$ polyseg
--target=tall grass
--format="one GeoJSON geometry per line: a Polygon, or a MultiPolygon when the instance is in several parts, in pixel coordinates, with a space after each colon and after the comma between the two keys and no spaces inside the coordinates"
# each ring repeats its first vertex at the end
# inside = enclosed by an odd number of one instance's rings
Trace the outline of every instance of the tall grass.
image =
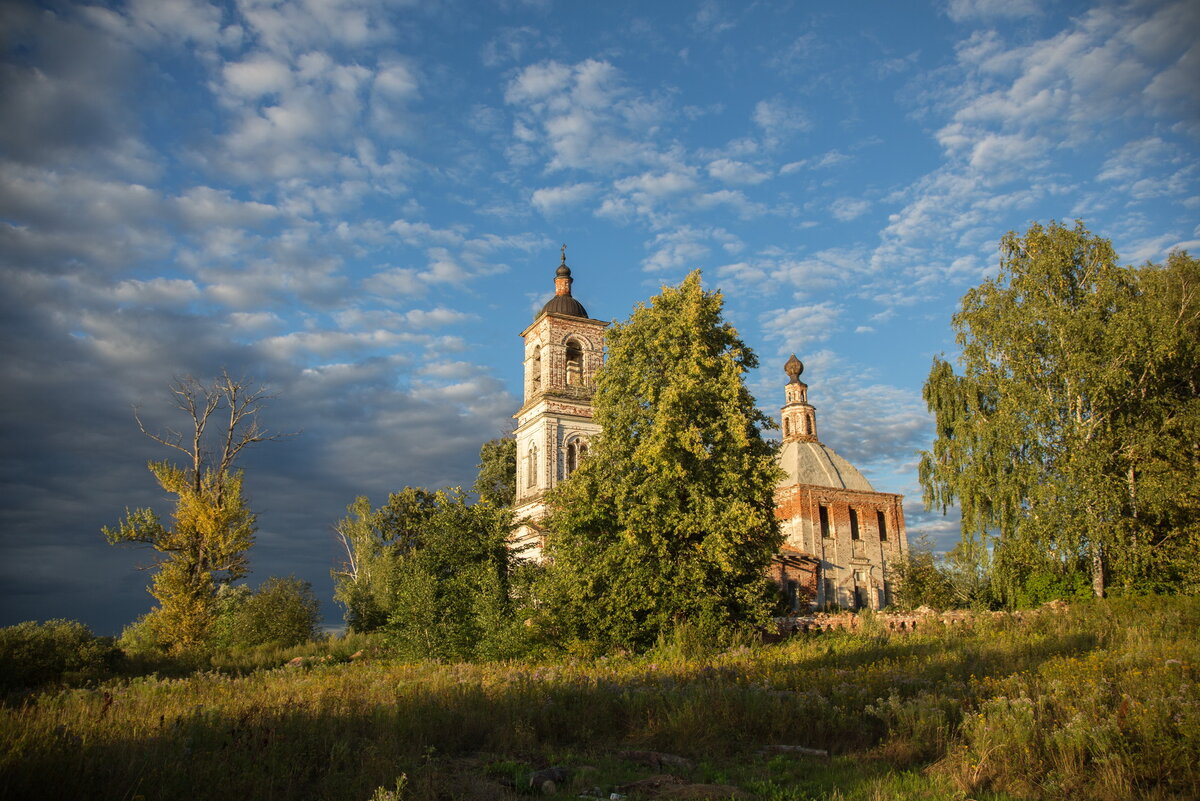
{"type": "Polygon", "coordinates": [[[973,625],[906,635],[833,633],[705,656],[668,644],[648,655],[533,663],[447,664],[372,660],[262,669],[241,676],[212,670],[178,678],[144,677],[31,695],[0,710],[0,798],[366,799],[400,782],[402,797],[484,798],[506,792],[496,778],[554,762],[599,769],[593,783],[637,770],[615,756],[620,749],[651,749],[686,756],[696,763],[691,779],[732,781],[765,798],[1189,798],[1200,783],[1200,640],[1200,600],[1177,598],[1091,603],[1064,612],[978,620],[973,625]],[[761,755],[765,746],[787,744],[830,750],[832,762],[797,769],[797,758],[761,755]]]}

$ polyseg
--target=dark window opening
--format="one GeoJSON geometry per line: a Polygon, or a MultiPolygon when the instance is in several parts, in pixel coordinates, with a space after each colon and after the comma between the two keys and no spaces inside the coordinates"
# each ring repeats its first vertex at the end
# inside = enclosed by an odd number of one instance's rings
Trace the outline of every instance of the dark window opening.
{"type": "Polygon", "coordinates": [[[540,392],[541,384],[542,362],[541,357],[541,349],[540,347],[535,350],[535,354],[531,366],[531,383],[532,393],[540,392]]]}
{"type": "Polygon", "coordinates": [[[877,511],[877,519],[879,535],[881,541],[887,541],[887,536],[886,517],[883,511],[877,511]]]}
{"type": "Polygon", "coordinates": [[[566,381],[568,385],[581,385],[583,382],[583,358],[582,351],[579,345],[576,341],[572,340],[567,343],[566,354],[566,381]]]}
{"type": "Polygon", "coordinates": [[[828,508],[825,506],[819,506],[819,521],[821,536],[826,538],[831,537],[831,532],[829,520],[828,508]]]}
{"type": "Polygon", "coordinates": [[[851,508],[849,511],[850,531],[852,540],[860,540],[859,520],[857,510],[851,508]]]}

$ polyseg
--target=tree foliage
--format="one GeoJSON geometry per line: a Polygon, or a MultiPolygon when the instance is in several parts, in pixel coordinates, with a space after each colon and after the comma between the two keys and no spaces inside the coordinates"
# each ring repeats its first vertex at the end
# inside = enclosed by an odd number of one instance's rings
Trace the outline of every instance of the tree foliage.
{"type": "Polygon", "coordinates": [[[1122,268],[1108,240],[1092,235],[1080,222],[1071,228],[1052,222],[1049,226],[1033,225],[1023,237],[1011,232],[1002,239],[999,276],[967,292],[953,322],[961,352],[961,375],[944,359],[935,359],[923,395],[936,420],[936,440],[919,465],[927,508],[961,505],[964,536],[996,537],[992,566],[999,595],[1011,603],[1017,600],[1027,579],[1070,585],[1072,575],[1086,571],[1097,596],[1113,581],[1132,591],[1162,583],[1197,588],[1195,558],[1187,554],[1197,545],[1200,412],[1200,276],[1196,260],[1174,253],[1165,267],[1122,268]]]}
{"type": "Polygon", "coordinates": [[[186,415],[190,426],[185,432],[170,430],[163,434],[149,433],[135,412],[139,428],[157,442],[186,454],[183,468],[164,460],[147,465],[162,488],[177,498],[170,525],[164,524],[155,511],[146,507],[129,511],[116,528],[105,527],[102,532],[111,544],[138,543],[149,545],[160,554],[150,591],[159,604],[139,624],[150,637],[178,652],[204,646],[216,614],[216,599],[219,588],[246,575],[248,568],[247,552],[253,541],[256,521],[244,498],[242,472],[233,468],[239,455],[249,445],[279,438],[262,428],[257,416],[268,395],[248,380],[234,380],[227,372],[208,386],[192,378],[178,379],[170,385],[176,408],[186,415]]]}
{"type": "Polygon", "coordinates": [[[480,461],[476,480],[473,488],[481,500],[502,508],[510,508],[514,501],[516,490],[516,438],[510,434],[484,443],[480,451],[480,461]]]}
{"type": "Polygon", "coordinates": [[[65,681],[69,683],[106,678],[122,656],[110,637],[98,637],[84,624],[71,620],[56,619],[40,623],[29,621],[0,629],[0,690],[9,691],[21,688],[31,688],[45,683],[65,681]]]}
{"type": "Polygon", "coordinates": [[[318,635],[319,603],[309,583],[292,576],[287,578],[270,577],[253,593],[247,585],[225,585],[218,593],[216,618],[209,638],[214,646],[232,648],[248,648],[266,645],[289,648],[315,639],[318,635]]]}
{"type": "Polygon", "coordinates": [[[764,572],[781,539],[774,515],[773,492],[779,476],[772,448],[760,434],[773,424],[757,408],[742,379],[758,362],[732,326],[722,320],[722,294],[703,290],[698,270],[677,287],[666,287],[646,305],[639,305],[627,322],[612,325],[607,336],[607,361],[597,378],[593,417],[604,429],[581,468],[552,493],[547,551],[551,561],[542,598],[556,636],[642,648],[681,625],[715,632],[763,621],[775,599],[764,572]]]}
{"type": "Polygon", "coordinates": [[[509,597],[511,558],[504,541],[512,526],[509,512],[488,502],[469,504],[460,489],[435,491],[409,487],[390,495],[387,504],[372,511],[368,498],[360,497],[347,509],[351,514],[336,526],[348,554],[342,569],[335,572],[335,598],[346,606],[348,625],[355,631],[384,630],[397,653],[408,658],[496,658],[514,655],[523,646],[509,597]]]}

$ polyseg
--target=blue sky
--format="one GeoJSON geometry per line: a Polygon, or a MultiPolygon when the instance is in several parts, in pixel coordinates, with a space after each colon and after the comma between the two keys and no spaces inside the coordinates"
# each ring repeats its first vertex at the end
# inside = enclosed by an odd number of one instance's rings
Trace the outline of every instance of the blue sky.
{"type": "Polygon", "coordinates": [[[914,465],[932,430],[919,393],[934,354],[955,352],[949,321],[964,290],[996,272],[998,238],[1037,221],[1080,219],[1113,241],[1124,263],[1160,262],[1173,248],[1200,250],[1199,4],[1188,2],[679,3],[455,2],[138,0],[103,5],[6,3],[0,11],[0,236],[2,372],[0,431],[0,623],[69,616],[110,634],[149,608],[147,552],[107,547],[98,530],[138,504],[170,510],[144,463],[170,455],[136,431],[133,403],[153,426],[171,424],[166,386],[174,375],[212,376],[222,368],[263,381],[278,395],[264,417],[271,429],[303,433],[256,449],[242,462],[260,526],[250,581],[291,574],[313,581],[330,622],[340,619],[327,573],[340,557],[331,527],[358,493],[379,503],[401,486],[470,485],[480,443],[505,431],[520,400],[520,332],[550,294],[561,243],[566,243],[577,295],[595,318],[614,319],[696,267],[726,297],[726,314],[763,362],[749,384],[763,408],[777,414],[788,353],[801,356],[823,439],[862,469],[880,490],[905,493],[910,532],[953,543],[956,520],[922,512],[914,465]]]}

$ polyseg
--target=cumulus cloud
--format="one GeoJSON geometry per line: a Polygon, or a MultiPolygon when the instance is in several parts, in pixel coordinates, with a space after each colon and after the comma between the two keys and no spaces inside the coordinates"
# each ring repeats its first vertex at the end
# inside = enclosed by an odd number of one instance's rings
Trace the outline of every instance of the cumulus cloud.
{"type": "Polygon", "coordinates": [[[1000,18],[1017,18],[1029,16],[1035,16],[1041,13],[1041,7],[1033,0],[1012,0],[1008,2],[998,3],[987,0],[950,0],[946,8],[946,12],[949,17],[957,22],[963,22],[977,19],[982,20],[1000,18]]]}
{"type": "Polygon", "coordinates": [[[649,133],[662,114],[658,101],[637,94],[627,87],[619,70],[607,61],[588,59],[571,66],[552,60],[526,66],[510,81],[505,91],[505,102],[518,108],[514,130],[515,137],[548,155],[547,168],[551,170],[569,168],[606,172],[618,167],[662,161],[649,133]]]}
{"type": "Polygon", "coordinates": [[[759,170],[748,164],[738,161],[724,158],[710,162],[707,166],[707,170],[710,176],[726,183],[741,184],[758,184],[768,179],[771,174],[759,170]]]}
{"type": "Polygon", "coordinates": [[[531,204],[542,213],[548,215],[567,210],[582,203],[595,195],[597,188],[594,184],[585,182],[552,187],[546,187],[535,190],[531,195],[531,204]]]}
{"type": "Polygon", "coordinates": [[[840,329],[839,320],[845,309],[829,300],[816,303],[768,310],[761,315],[760,321],[768,338],[780,341],[785,349],[795,352],[812,351],[814,345],[828,340],[840,329]]]}
{"type": "Polygon", "coordinates": [[[832,203],[830,210],[832,216],[839,221],[846,222],[854,220],[866,213],[870,206],[870,202],[864,199],[844,198],[839,198],[832,203]]]}
{"type": "Polygon", "coordinates": [[[768,144],[774,146],[801,132],[811,129],[812,123],[801,109],[780,99],[760,100],[755,106],[752,121],[762,129],[768,144]]]}
{"type": "MultiPolygon", "coordinates": [[[[1187,196],[1196,186],[1194,159],[1186,164],[1161,161],[1168,152],[1179,153],[1178,135],[1153,134],[1124,144],[1096,169],[1097,178],[1110,186],[1103,199],[1097,190],[1086,193],[1048,167],[1067,153],[1086,154],[1112,125],[1129,125],[1135,118],[1181,120],[1186,128],[1199,118],[1194,104],[1184,111],[1176,94],[1152,95],[1148,89],[1160,79],[1169,82],[1196,46],[1180,31],[1200,29],[1200,12],[1194,4],[1174,2],[1152,7],[1098,6],[1073,19],[1062,32],[1015,46],[996,30],[976,31],[957,47],[960,79],[938,97],[935,108],[949,114],[949,121],[936,134],[946,158],[942,165],[900,193],[901,207],[891,215],[872,262],[877,270],[900,268],[908,282],[897,282],[895,298],[926,294],[940,281],[978,278],[985,268],[982,260],[953,251],[944,241],[968,242],[982,226],[997,230],[1026,224],[1029,209],[1051,200],[1073,198],[1071,213],[1119,202],[1134,203],[1164,196],[1187,196]],[[1125,198],[1112,198],[1113,189],[1125,198]]],[[[964,3],[964,13],[976,5],[964,3]]]]}
{"type": "Polygon", "coordinates": [[[685,226],[680,228],[658,234],[646,246],[653,252],[643,262],[643,270],[650,272],[660,272],[682,269],[691,270],[702,266],[701,261],[709,255],[713,244],[719,244],[726,249],[731,246],[735,249],[741,244],[735,236],[723,228],[701,228],[685,226]]]}

